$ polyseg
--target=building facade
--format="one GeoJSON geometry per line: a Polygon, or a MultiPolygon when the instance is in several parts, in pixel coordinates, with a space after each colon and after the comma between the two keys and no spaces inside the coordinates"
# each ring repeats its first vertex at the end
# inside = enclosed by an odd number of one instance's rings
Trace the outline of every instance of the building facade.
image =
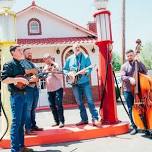
{"type": "MultiPolygon", "coordinates": [[[[96,37],[95,24],[93,23],[88,23],[89,29],[80,26],[66,19],[40,7],[36,5],[33,0],[32,5],[17,13],[17,19],[16,23],[17,29],[17,43],[24,47],[30,47],[32,51],[33,55],[33,60],[39,69],[43,69],[44,65],[42,57],[46,53],[48,53],[55,58],[55,61],[62,67],[64,66],[65,60],[69,55],[73,53],[72,49],[72,45],[76,42],[80,44],[83,51],[90,56],[92,64],[98,64],[98,48],[95,44],[96,37]]],[[[46,88],[45,85],[45,80],[41,80],[39,85],[40,91],[39,106],[44,106],[48,105],[46,88]]],[[[91,82],[93,89],[94,98],[97,102],[99,96],[98,87],[98,80],[97,69],[94,69],[91,75],[91,82]]],[[[64,75],[63,77],[64,90],[64,103],[75,103],[71,88],[65,81],[64,75]]]]}

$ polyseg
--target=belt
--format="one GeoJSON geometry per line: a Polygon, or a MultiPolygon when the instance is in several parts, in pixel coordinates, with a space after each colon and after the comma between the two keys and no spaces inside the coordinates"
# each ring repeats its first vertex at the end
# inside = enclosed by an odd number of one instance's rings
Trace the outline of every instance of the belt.
{"type": "Polygon", "coordinates": [[[19,94],[26,95],[26,91],[13,91],[15,92],[11,92],[11,95],[15,94],[19,94]]]}

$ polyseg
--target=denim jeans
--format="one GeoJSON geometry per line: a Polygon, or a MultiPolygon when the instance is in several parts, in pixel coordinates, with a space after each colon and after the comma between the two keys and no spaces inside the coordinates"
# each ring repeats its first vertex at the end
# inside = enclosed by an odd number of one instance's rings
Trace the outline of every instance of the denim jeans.
{"type": "Polygon", "coordinates": [[[50,107],[52,111],[53,116],[56,123],[59,124],[59,122],[60,122],[64,123],[65,119],[64,121],[63,107],[62,103],[63,95],[63,88],[61,88],[57,90],[52,92],[48,92],[48,99],[50,106],[50,107]]]}
{"type": "Polygon", "coordinates": [[[131,92],[125,91],[124,92],[124,97],[127,104],[128,109],[129,113],[129,115],[132,127],[135,129],[137,128],[133,120],[132,111],[132,107],[134,104],[134,97],[131,92]]]}
{"type": "Polygon", "coordinates": [[[27,93],[26,96],[27,108],[26,119],[25,126],[26,130],[30,130],[30,129],[35,127],[36,126],[35,115],[35,110],[37,106],[38,102],[39,94],[39,89],[37,87],[31,88],[33,87],[27,87],[26,89],[27,93]]]}
{"type": "Polygon", "coordinates": [[[26,113],[27,105],[25,99],[25,95],[22,93],[13,93],[10,97],[11,106],[12,118],[11,133],[10,131],[11,141],[11,152],[19,152],[19,151],[24,145],[24,126],[26,117],[26,113]]]}
{"type": "Polygon", "coordinates": [[[83,93],[86,96],[87,102],[90,112],[92,116],[92,121],[94,120],[98,120],[98,113],[95,107],[92,95],[92,92],[91,87],[89,82],[86,83],[78,85],[73,85],[72,90],[73,88],[73,93],[75,97],[75,99],[79,107],[80,111],[81,121],[87,122],[88,121],[88,117],[87,114],[86,109],[83,102],[83,93]]]}

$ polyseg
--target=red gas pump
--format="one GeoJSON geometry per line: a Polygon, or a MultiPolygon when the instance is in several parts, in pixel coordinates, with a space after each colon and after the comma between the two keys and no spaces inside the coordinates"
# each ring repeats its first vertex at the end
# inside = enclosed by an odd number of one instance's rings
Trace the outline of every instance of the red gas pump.
{"type": "Polygon", "coordinates": [[[103,124],[113,124],[119,122],[117,116],[116,100],[115,91],[113,74],[112,69],[112,63],[111,65],[112,57],[112,42],[113,44],[112,38],[111,21],[110,17],[111,13],[107,10],[106,11],[106,7],[108,0],[94,0],[97,10],[94,15],[97,27],[97,31],[98,39],[96,43],[98,45],[99,49],[99,75],[101,91],[101,100],[100,113],[102,120],[101,120],[103,124]]]}

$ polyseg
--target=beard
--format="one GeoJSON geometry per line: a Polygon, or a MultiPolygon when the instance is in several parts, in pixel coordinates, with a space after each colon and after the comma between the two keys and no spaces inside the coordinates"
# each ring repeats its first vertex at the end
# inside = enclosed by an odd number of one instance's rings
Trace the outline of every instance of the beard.
{"type": "Polygon", "coordinates": [[[28,55],[26,58],[26,59],[31,61],[32,59],[32,55],[28,55]]]}
{"type": "Polygon", "coordinates": [[[135,61],[132,59],[127,60],[130,62],[131,62],[135,61]]]}

